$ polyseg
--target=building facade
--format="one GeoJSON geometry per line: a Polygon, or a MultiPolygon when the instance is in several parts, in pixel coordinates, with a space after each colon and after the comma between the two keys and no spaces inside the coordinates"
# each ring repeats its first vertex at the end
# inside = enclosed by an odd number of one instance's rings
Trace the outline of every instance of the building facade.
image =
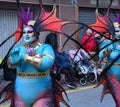
{"type": "MultiPolygon", "coordinates": [[[[85,23],[86,24],[90,24],[95,22],[95,14],[96,4],[96,0],[56,0],[57,10],[57,16],[60,18],[67,20],[73,20],[85,23]]],[[[17,15],[17,11],[16,0],[0,0],[0,34],[1,40],[0,38],[0,43],[6,38],[10,35],[16,30],[17,26],[17,22],[18,18],[17,15]]],[[[28,6],[32,7],[31,8],[32,11],[33,9],[35,19],[38,17],[40,9],[39,6],[38,0],[20,0],[21,6],[22,6],[27,9],[28,6]]],[[[114,0],[111,8],[110,17],[113,22],[115,21],[115,15],[116,13],[120,13],[120,0],[114,0]]],[[[79,26],[74,24],[68,24],[63,27],[63,31],[68,34],[68,35],[73,33],[79,26]]],[[[9,48],[12,44],[15,38],[13,38],[3,46],[1,48],[0,56],[3,57],[9,48]]],[[[68,41],[64,48],[66,51],[77,48],[77,45],[70,40],[68,41]]],[[[43,0],[43,3],[46,10],[49,11],[52,9],[53,1],[54,0],[43,0]]],[[[62,46],[67,38],[63,35],[60,34],[58,37],[58,45],[62,46]]],[[[109,0],[100,0],[100,8],[104,8],[107,7],[109,0]],[[106,1],[108,2],[105,2],[106,1]]],[[[43,44],[46,36],[49,32],[42,32],[40,36],[40,42],[43,44]]],[[[80,31],[73,36],[73,38],[79,41],[82,35],[82,34],[80,31]]],[[[22,39],[21,41],[16,45],[22,44],[22,39]]]]}

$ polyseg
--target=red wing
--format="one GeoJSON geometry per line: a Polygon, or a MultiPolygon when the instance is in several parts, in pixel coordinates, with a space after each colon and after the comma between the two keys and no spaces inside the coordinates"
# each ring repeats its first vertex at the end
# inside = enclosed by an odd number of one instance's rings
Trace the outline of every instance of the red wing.
{"type": "Polygon", "coordinates": [[[22,25],[23,25],[21,20],[19,18],[18,23],[18,27],[15,32],[14,35],[16,38],[15,43],[20,39],[22,35],[21,36],[22,30],[22,25]]]}
{"type": "Polygon", "coordinates": [[[14,41],[14,46],[15,44],[21,37],[22,28],[22,24],[21,20],[18,20],[18,27],[15,32],[6,38],[0,45],[0,47],[5,43],[12,37],[15,36],[16,38],[15,43],[14,41]]]}
{"type": "Polygon", "coordinates": [[[116,76],[112,75],[111,76],[110,74],[102,78],[101,79],[98,84],[98,86],[103,85],[103,88],[101,97],[101,101],[102,101],[105,94],[110,93],[111,94],[113,98],[116,103],[116,107],[120,107],[120,97],[119,99],[120,93],[120,83],[117,79],[116,76]]]}
{"type": "Polygon", "coordinates": [[[103,85],[103,88],[101,96],[100,102],[102,102],[105,95],[105,94],[110,93],[110,91],[107,85],[107,80],[105,76],[103,77],[101,77],[99,82],[98,83],[96,87],[101,86],[99,85],[103,85]]]}
{"type": "Polygon", "coordinates": [[[59,104],[60,102],[64,104],[65,105],[67,106],[65,107],[70,107],[65,100],[62,94],[64,93],[66,96],[68,100],[68,98],[67,94],[63,87],[58,83],[60,82],[54,81],[53,80],[54,91],[55,103],[55,107],[60,107],[59,104]]]}
{"type": "Polygon", "coordinates": [[[47,12],[43,9],[45,8],[42,8],[39,19],[37,20],[34,26],[35,28],[35,33],[38,32],[42,31],[43,30],[47,30],[56,32],[63,33],[62,28],[65,24],[70,23],[68,21],[64,21],[56,16],[56,7],[54,4],[52,11],[51,12],[47,12]]]}
{"type": "Polygon", "coordinates": [[[117,79],[116,76],[112,75],[109,75],[108,80],[109,80],[109,84],[108,82],[110,89],[110,90],[114,100],[115,100],[116,104],[116,107],[120,107],[120,83],[117,79]]]}
{"type": "Polygon", "coordinates": [[[101,33],[105,32],[103,33],[108,33],[114,32],[113,29],[114,31],[113,25],[110,20],[108,16],[107,15],[101,16],[98,15],[98,13],[96,13],[96,22],[93,24],[88,25],[94,30],[101,33]],[[110,32],[110,31],[111,31],[112,32],[110,32]]]}
{"type": "Polygon", "coordinates": [[[10,100],[11,100],[10,106],[8,107],[14,107],[14,99],[15,101],[14,96],[15,96],[14,91],[14,82],[9,83],[7,86],[4,87],[0,93],[0,97],[2,100],[1,99],[0,104],[4,103],[10,100]],[[6,94],[3,99],[2,96],[5,92],[6,94]]]}
{"type": "Polygon", "coordinates": [[[97,0],[97,5],[95,15],[96,13],[96,22],[94,23],[89,25],[92,29],[98,32],[102,33],[106,33],[108,34],[104,36],[110,36],[110,35],[114,36],[115,29],[114,28],[113,24],[110,19],[109,14],[110,8],[112,4],[112,0],[110,2],[108,6],[107,12],[102,16],[99,15],[98,10],[99,0],[97,0]]]}
{"type": "Polygon", "coordinates": [[[93,24],[89,25],[91,28],[99,32],[108,32],[108,18],[105,16],[102,17],[98,16],[96,18],[96,22],[93,24]]]}

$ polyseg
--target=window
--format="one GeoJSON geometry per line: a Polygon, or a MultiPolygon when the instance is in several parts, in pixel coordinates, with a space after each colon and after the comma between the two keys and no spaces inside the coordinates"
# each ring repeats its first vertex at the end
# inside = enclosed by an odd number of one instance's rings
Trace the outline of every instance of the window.
{"type": "MultiPolygon", "coordinates": [[[[112,0],[99,0],[99,4],[102,5],[106,6],[105,5],[107,6],[110,2],[112,0]]],[[[119,6],[119,0],[113,0],[112,5],[113,6],[119,6]]],[[[95,5],[97,0],[90,0],[90,3],[94,5],[95,5]]]]}
{"type": "Polygon", "coordinates": [[[71,4],[73,5],[77,5],[77,0],[71,0],[71,4]]]}

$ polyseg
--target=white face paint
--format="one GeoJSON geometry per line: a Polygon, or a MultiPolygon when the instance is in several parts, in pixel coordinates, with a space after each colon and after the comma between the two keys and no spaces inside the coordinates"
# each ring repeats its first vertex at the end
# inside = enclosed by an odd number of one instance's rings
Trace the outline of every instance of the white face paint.
{"type": "Polygon", "coordinates": [[[23,33],[24,41],[27,45],[28,44],[32,43],[37,39],[35,35],[34,37],[34,33],[33,28],[32,26],[25,26],[23,30],[23,33]]]}

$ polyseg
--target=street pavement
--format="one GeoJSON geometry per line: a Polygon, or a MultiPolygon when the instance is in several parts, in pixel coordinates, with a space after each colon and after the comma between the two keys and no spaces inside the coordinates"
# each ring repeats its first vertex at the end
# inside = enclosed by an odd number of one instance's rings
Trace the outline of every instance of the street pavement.
{"type": "MultiPolygon", "coordinates": [[[[90,85],[92,86],[81,87],[77,89],[73,90],[67,90],[67,94],[68,94],[69,101],[68,102],[66,98],[65,98],[65,94],[64,97],[68,103],[70,106],[71,107],[115,107],[115,102],[113,100],[112,96],[110,94],[106,94],[101,104],[100,100],[101,92],[103,87],[102,86],[96,87],[98,88],[94,88],[93,89],[94,85],[90,85]]],[[[60,107],[67,107],[63,105],[62,103],[60,107]]]]}

